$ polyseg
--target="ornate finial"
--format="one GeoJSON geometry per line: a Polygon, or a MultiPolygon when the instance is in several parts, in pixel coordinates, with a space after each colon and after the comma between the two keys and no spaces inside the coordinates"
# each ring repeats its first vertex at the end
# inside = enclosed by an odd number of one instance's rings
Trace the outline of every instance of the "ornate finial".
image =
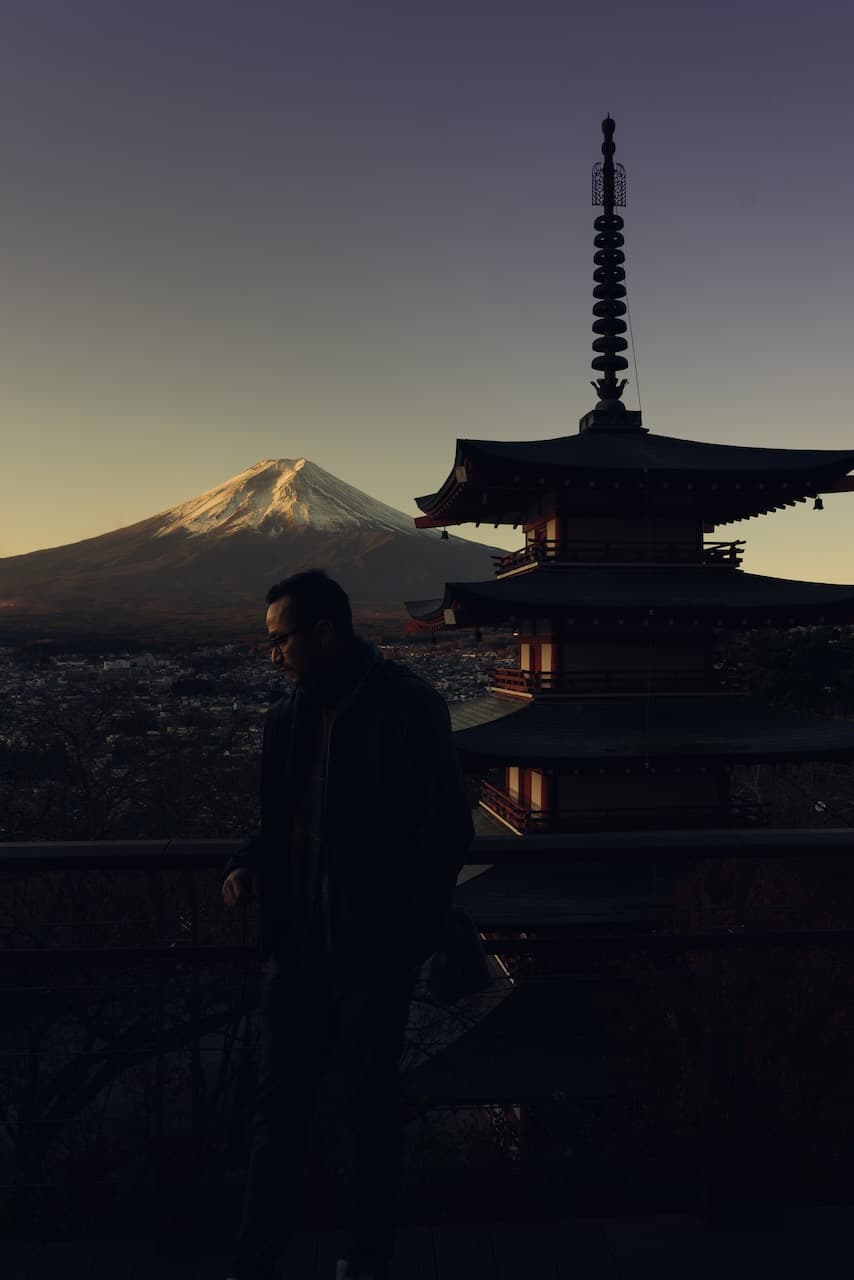
{"type": "Polygon", "coordinates": [[[615,147],[613,140],[615,123],[609,114],[602,123],[602,128],[605,139],[601,147],[605,161],[596,163],[593,168],[593,195],[592,204],[605,206],[605,214],[613,214],[613,206],[625,207],[625,170],[622,164],[613,162],[615,147]]]}
{"type": "Polygon", "coordinates": [[[626,332],[625,279],[622,229],[624,225],[622,217],[614,213],[615,207],[625,207],[625,169],[613,160],[615,148],[613,138],[615,124],[609,114],[602,123],[604,138],[602,145],[603,161],[594,165],[592,179],[593,194],[592,203],[603,207],[603,214],[595,219],[595,286],[593,293],[595,299],[593,331],[597,336],[593,343],[595,357],[591,363],[594,370],[603,375],[591,384],[600,396],[595,410],[582,419],[581,430],[596,426],[640,427],[640,413],[626,411],[621,398],[627,379],[616,380],[616,372],[628,369],[628,362],[620,353],[627,349],[628,344],[622,335],[626,332]]]}

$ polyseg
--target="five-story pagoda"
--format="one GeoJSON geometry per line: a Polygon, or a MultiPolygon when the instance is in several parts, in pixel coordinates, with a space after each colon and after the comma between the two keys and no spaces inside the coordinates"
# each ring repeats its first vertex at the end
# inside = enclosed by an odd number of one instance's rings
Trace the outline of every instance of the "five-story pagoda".
{"type": "Polygon", "coordinates": [[[703,541],[716,527],[853,487],[854,451],[779,449],[713,444],[653,434],[622,401],[626,321],[623,220],[614,209],[625,204],[625,171],[614,160],[614,121],[604,120],[603,160],[593,168],[593,202],[604,210],[595,220],[594,356],[598,402],[581,419],[577,435],[533,441],[458,440],[453,468],[439,491],[418,499],[417,527],[438,529],[470,522],[522,527],[525,544],[498,560],[494,581],[447,584],[443,598],[406,604],[416,627],[429,629],[513,623],[519,637],[518,667],[494,671],[486,695],[452,709],[458,747],[468,769],[493,775],[482,783],[480,806],[514,833],[741,825],[757,817],[737,807],[730,794],[730,767],[741,763],[854,757],[854,725],[770,710],[741,689],[723,688],[714,659],[720,631],[844,622],[854,620],[854,586],[793,581],[743,572],[741,542],[703,541]]]}

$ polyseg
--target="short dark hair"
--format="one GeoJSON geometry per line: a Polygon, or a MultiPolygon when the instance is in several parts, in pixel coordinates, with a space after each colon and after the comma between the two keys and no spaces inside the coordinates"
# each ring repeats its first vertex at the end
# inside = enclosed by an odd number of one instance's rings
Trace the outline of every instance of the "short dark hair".
{"type": "Polygon", "coordinates": [[[265,598],[268,605],[286,595],[290,598],[294,624],[301,628],[310,626],[320,620],[330,620],[336,634],[345,639],[354,637],[350,601],[342,587],[327,575],[324,569],[312,569],[297,573],[271,586],[265,598]]]}

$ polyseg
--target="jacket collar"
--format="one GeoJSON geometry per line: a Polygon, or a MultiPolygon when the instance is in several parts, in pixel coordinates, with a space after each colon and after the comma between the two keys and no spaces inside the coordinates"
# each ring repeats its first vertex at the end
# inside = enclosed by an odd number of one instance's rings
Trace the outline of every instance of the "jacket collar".
{"type": "Polygon", "coordinates": [[[355,699],[366,685],[377,673],[384,660],[377,646],[356,635],[352,646],[339,667],[324,681],[306,680],[300,683],[297,689],[300,699],[304,698],[310,703],[328,708],[340,706],[355,699]]]}

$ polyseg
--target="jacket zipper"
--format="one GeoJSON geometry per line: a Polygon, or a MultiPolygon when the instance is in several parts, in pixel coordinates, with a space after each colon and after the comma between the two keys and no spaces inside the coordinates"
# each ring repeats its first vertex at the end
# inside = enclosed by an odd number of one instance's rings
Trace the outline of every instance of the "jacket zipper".
{"type": "Polygon", "coordinates": [[[331,738],[333,727],[340,712],[349,706],[361,691],[368,677],[372,672],[376,664],[371,663],[354,689],[333,711],[326,739],[324,790],[321,843],[322,880],[321,887],[321,910],[328,953],[332,953],[331,922],[328,889],[327,825],[329,776],[331,756],[331,738]]]}

